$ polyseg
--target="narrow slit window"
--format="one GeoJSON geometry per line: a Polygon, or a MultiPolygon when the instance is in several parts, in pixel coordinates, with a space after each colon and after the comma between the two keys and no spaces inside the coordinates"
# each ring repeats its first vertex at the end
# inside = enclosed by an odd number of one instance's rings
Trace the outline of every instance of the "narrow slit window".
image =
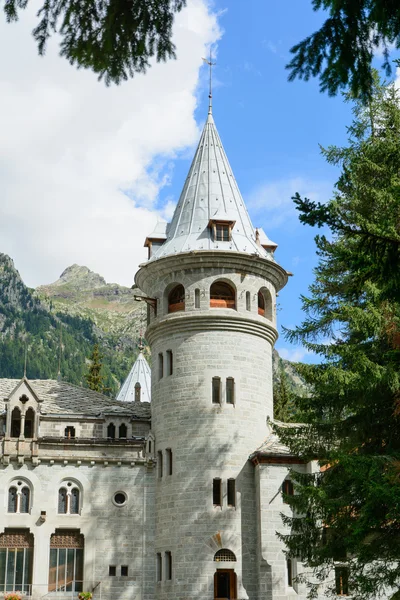
{"type": "Polygon", "coordinates": [[[157,553],[156,558],[156,567],[157,577],[157,581],[160,582],[162,581],[162,557],[161,553],[157,553]]]}
{"type": "Polygon", "coordinates": [[[195,289],[195,308],[198,309],[200,308],[200,289],[195,289]]]}
{"type": "Polygon", "coordinates": [[[221,381],[220,377],[213,377],[212,380],[212,403],[216,404],[220,404],[221,402],[221,381]]]}
{"type": "Polygon", "coordinates": [[[234,391],[234,378],[230,377],[226,379],[226,403],[228,404],[232,404],[232,406],[235,402],[234,391]]]}
{"type": "Polygon", "coordinates": [[[251,310],[251,295],[249,291],[247,291],[246,294],[246,310],[249,311],[251,310]]]}
{"type": "Polygon", "coordinates": [[[172,462],[173,458],[172,451],[171,449],[167,449],[166,451],[167,467],[167,471],[168,475],[172,475],[173,470],[173,466],[172,462]]]}
{"type": "Polygon", "coordinates": [[[214,506],[222,506],[222,482],[220,478],[214,478],[213,481],[213,502],[214,506]]]}
{"type": "Polygon", "coordinates": [[[227,480],[227,494],[228,506],[235,507],[236,505],[236,492],[235,479],[232,478],[227,480]]]}
{"type": "Polygon", "coordinates": [[[163,453],[160,451],[158,451],[158,474],[159,478],[162,478],[163,476],[163,453]]]}
{"type": "Polygon", "coordinates": [[[291,559],[287,559],[286,563],[287,571],[287,582],[289,587],[293,587],[293,568],[292,561],[291,559]]]}
{"type": "Polygon", "coordinates": [[[173,354],[171,350],[167,350],[166,354],[167,362],[167,375],[169,376],[173,374],[173,354]]]}
{"type": "Polygon", "coordinates": [[[166,571],[166,580],[172,580],[172,555],[170,551],[167,551],[165,554],[165,559],[166,565],[165,563],[166,571]]]}
{"type": "Polygon", "coordinates": [[[164,354],[160,353],[158,355],[158,365],[159,379],[163,378],[164,372],[164,360],[163,355],[164,354]]]}

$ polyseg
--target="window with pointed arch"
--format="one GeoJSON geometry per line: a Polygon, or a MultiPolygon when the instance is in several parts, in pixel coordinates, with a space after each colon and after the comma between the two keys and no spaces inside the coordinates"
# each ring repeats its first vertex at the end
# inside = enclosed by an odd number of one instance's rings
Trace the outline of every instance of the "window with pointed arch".
{"type": "Polygon", "coordinates": [[[19,438],[21,433],[21,412],[19,408],[15,407],[12,412],[11,415],[11,437],[14,438],[19,438]]]}
{"type": "Polygon", "coordinates": [[[80,500],[81,496],[79,486],[73,481],[67,481],[69,480],[63,482],[58,492],[58,514],[75,515],[80,514],[80,500]]]}
{"type": "Polygon", "coordinates": [[[236,309],[236,296],[234,288],[230,285],[224,281],[216,281],[211,285],[210,290],[210,308],[225,308],[236,309]]]}
{"type": "Polygon", "coordinates": [[[31,407],[26,411],[25,418],[24,433],[24,437],[29,439],[34,437],[35,415],[35,411],[31,407]]]}
{"type": "Polygon", "coordinates": [[[111,422],[107,427],[107,437],[111,439],[115,439],[116,433],[116,428],[114,424],[114,423],[111,422]]]}
{"type": "Polygon", "coordinates": [[[185,310],[185,291],[183,285],[179,284],[172,289],[169,293],[168,298],[168,313],[171,313],[185,310]]]}
{"type": "Polygon", "coordinates": [[[29,485],[25,481],[21,480],[16,480],[11,483],[8,492],[8,513],[14,513],[21,514],[30,512],[31,491],[29,485]]]}
{"type": "Polygon", "coordinates": [[[127,427],[125,423],[122,423],[119,427],[119,438],[122,439],[126,439],[127,437],[127,427]]]}

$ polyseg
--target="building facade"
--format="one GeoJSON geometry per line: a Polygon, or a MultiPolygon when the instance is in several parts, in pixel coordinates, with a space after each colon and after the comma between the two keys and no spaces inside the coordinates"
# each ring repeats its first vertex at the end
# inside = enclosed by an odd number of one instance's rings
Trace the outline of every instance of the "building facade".
{"type": "MultiPolygon", "coordinates": [[[[294,581],[302,566],[296,560],[288,560],[275,532],[285,532],[280,514],[289,510],[282,493],[294,493],[288,472],[293,468],[304,472],[312,467],[293,457],[272,432],[269,423],[273,418],[272,351],[276,338],[276,295],[287,282],[287,272],[274,260],[275,245],[262,230],[253,227],[214,123],[211,108],[171,224],[159,223],[154,232],[145,239],[149,259],[141,265],[135,279],[148,306],[147,341],[151,349],[151,404],[150,399],[150,373],[142,352],[115,401],[96,393],[57,381],[0,380],[3,434],[0,473],[0,592],[18,590],[35,598],[71,596],[90,590],[97,597],[137,600],[210,600],[218,598],[256,600],[306,600],[306,589],[294,581]]],[[[347,595],[345,580],[337,586],[338,595],[347,595]]]]}

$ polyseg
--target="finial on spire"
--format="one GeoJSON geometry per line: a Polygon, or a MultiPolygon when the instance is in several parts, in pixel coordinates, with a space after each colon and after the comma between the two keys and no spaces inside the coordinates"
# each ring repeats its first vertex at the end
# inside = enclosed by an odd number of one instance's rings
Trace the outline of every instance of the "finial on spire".
{"type": "Polygon", "coordinates": [[[209,60],[205,58],[201,58],[209,67],[209,108],[208,113],[212,115],[212,69],[216,64],[216,62],[212,62],[212,55],[211,46],[210,49],[210,53],[209,60]]]}

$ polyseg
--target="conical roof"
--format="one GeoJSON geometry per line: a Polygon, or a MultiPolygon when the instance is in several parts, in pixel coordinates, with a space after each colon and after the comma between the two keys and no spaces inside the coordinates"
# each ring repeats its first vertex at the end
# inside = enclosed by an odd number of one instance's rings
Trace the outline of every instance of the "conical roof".
{"type": "Polygon", "coordinates": [[[138,383],[140,386],[140,396],[139,398],[141,402],[151,402],[151,373],[149,365],[141,350],[132,368],[122,386],[116,398],[119,401],[133,402],[136,398],[136,386],[138,383]]]}
{"type": "Polygon", "coordinates": [[[196,250],[217,250],[249,253],[273,260],[273,251],[262,247],[258,240],[228,160],[214,122],[210,109],[197,149],[172,220],[167,229],[166,241],[155,250],[150,260],[154,260],[169,255],[196,250]],[[212,226],[212,222],[229,222],[231,229],[231,239],[227,241],[215,241],[212,226]]]}

